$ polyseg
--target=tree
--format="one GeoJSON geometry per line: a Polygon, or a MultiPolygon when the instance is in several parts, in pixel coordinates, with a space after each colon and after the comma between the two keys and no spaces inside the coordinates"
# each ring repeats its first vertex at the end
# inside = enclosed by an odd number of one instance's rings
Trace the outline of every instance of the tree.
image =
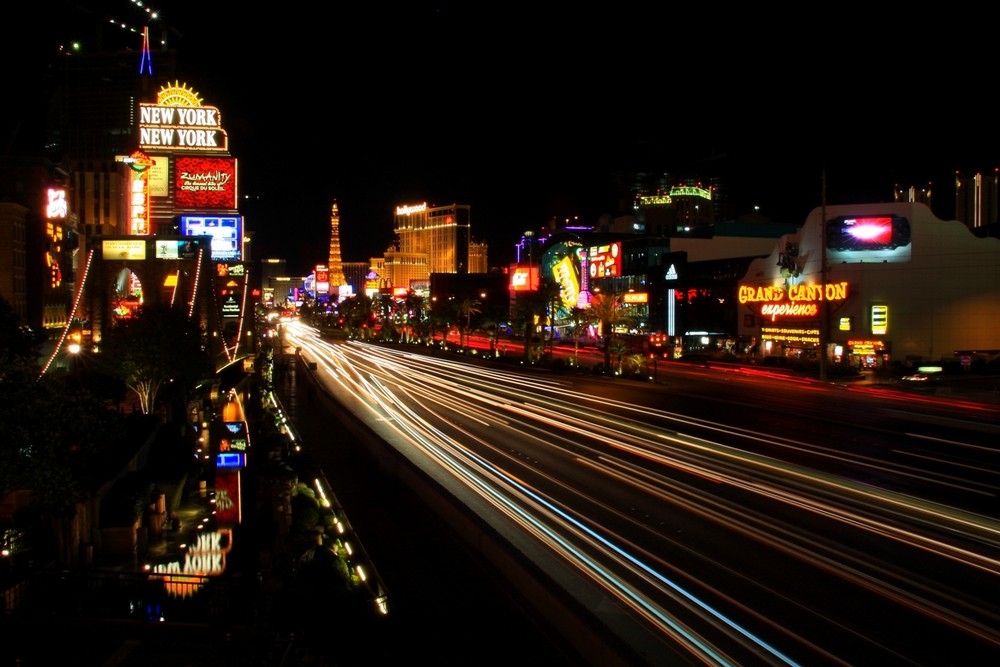
{"type": "MultiPolygon", "coordinates": [[[[22,323],[10,303],[0,295],[0,373],[10,365],[18,366],[22,364],[37,367],[38,360],[42,357],[41,348],[47,338],[43,331],[37,331],[22,323]]],[[[0,375],[1,381],[4,375],[0,375]]]]}
{"type": "Polygon", "coordinates": [[[377,314],[377,319],[379,326],[379,335],[376,337],[380,340],[392,340],[395,336],[395,318],[396,304],[395,299],[391,294],[381,293],[373,299],[373,312],[377,314]]]}
{"type": "Polygon", "coordinates": [[[604,353],[604,366],[606,370],[611,367],[611,357],[615,326],[622,320],[622,296],[605,293],[599,293],[592,296],[590,306],[592,312],[595,319],[600,322],[604,353]]]}
{"type": "MultiPolygon", "coordinates": [[[[533,347],[534,329],[537,322],[544,319],[555,298],[559,295],[559,285],[553,280],[543,280],[539,290],[528,292],[519,293],[514,304],[513,323],[518,329],[523,328],[525,345],[524,346],[525,362],[533,364],[533,347]]],[[[554,326],[554,319],[550,317],[549,322],[554,326]]]]}
{"type": "Polygon", "coordinates": [[[102,341],[102,354],[106,362],[112,365],[129,388],[137,394],[142,413],[149,414],[157,408],[157,396],[166,385],[173,385],[176,392],[184,396],[202,380],[213,375],[214,370],[203,346],[199,326],[187,316],[184,310],[167,305],[147,305],[142,307],[134,318],[117,320],[102,341]]]}
{"type": "Polygon", "coordinates": [[[465,298],[455,306],[459,326],[460,338],[460,347],[464,348],[466,337],[471,330],[472,316],[477,315],[481,313],[481,304],[477,299],[465,298]]]}
{"type": "Polygon", "coordinates": [[[621,373],[622,367],[622,362],[627,363],[631,374],[635,375],[641,372],[642,367],[646,360],[646,359],[641,353],[632,353],[619,358],[619,373],[621,373]]]}
{"type": "Polygon", "coordinates": [[[435,336],[438,332],[442,332],[442,346],[446,346],[448,336],[451,326],[451,316],[442,309],[436,310],[432,309],[427,319],[427,326],[431,342],[433,342],[435,336]]]}
{"type": "Polygon", "coordinates": [[[66,374],[51,373],[43,374],[38,364],[42,340],[29,329],[19,324],[8,303],[0,297],[0,423],[4,423],[4,436],[0,441],[0,500],[13,490],[31,491],[31,509],[38,519],[49,519],[57,545],[65,545],[66,520],[74,516],[77,504],[87,498],[94,474],[91,465],[96,454],[120,444],[124,434],[124,419],[115,411],[107,410],[102,402],[84,387],[68,383],[66,374]]]}
{"type": "Polygon", "coordinates": [[[490,348],[490,356],[495,358],[497,355],[497,343],[499,332],[499,327],[501,322],[493,312],[487,312],[481,317],[477,319],[476,328],[488,337],[490,348]]]}
{"type": "Polygon", "coordinates": [[[426,303],[423,297],[410,290],[407,294],[403,302],[403,313],[404,323],[403,340],[400,342],[413,342],[415,338],[422,338],[427,327],[425,313],[426,303]]]}
{"type": "Polygon", "coordinates": [[[372,324],[373,300],[365,294],[359,294],[342,301],[339,307],[340,314],[344,321],[344,326],[351,335],[366,339],[372,324]]]}
{"type": "Polygon", "coordinates": [[[539,292],[523,292],[519,293],[514,303],[513,322],[515,329],[523,331],[524,347],[524,361],[529,364],[533,362],[532,351],[532,342],[534,331],[534,327],[539,311],[544,312],[545,303],[539,296],[539,292]]]}

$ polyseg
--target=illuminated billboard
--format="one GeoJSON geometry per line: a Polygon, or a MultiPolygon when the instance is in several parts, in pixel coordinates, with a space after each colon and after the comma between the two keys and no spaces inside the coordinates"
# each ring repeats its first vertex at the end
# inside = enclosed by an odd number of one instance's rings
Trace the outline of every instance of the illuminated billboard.
{"type": "Polygon", "coordinates": [[[788,285],[783,284],[767,286],[739,285],[737,291],[737,297],[740,304],[747,306],[759,316],[774,322],[780,319],[809,319],[817,317],[820,312],[820,303],[824,302],[833,303],[842,302],[848,298],[848,282],[843,281],[834,283],[788,285]]]}
{"type": "Polygon", "coordinates": [[[221,115],[217,107],[204,105],[199,95],[185,85],[175,83],[163,87],[157,94],[156,104],[139,103],[139,143],[142,150],[159,149],[228,152],[228,137],[221,125],[221,115]]]}
{"type": "Polygon", "coordinates": [[[68,204],[65,188],[55,188],[51,187],[47,189],[46,195],[45,218],[48,220],[65,220],[68,215],[68,204]]]}
{"type": "Polygon", "coordinates": [[[513,265],[510,271],[510,290],[516,292],[537,291],[539,287],[539,275],[537,266],[521,266],[513,265]]]}
{"type": "Polygon", "coordinates": [[[180,231],[183,236],[210,236],[211,259],[215,261],[237,261],[242,260],[243,216],[180,216],[180,231]]]}
{"type": "Polygon", "coordinates": [[[102,260],[140,260],[146,258],[146,243],[144,239],[132,239],[128,240],[102,240],[102,260]]]}
{"type": "Polygon", "coordinates": [[[63,284],[62,261],[64,234],[64,227],[63,222],[68,214],[68,203],[65,189],[51,187],[47,189],[45,212],[46,221],[45,226],[46,241],[45,260],[49,279],[47,284],[52,288],[58,288],[63,284]]]}
{"type": "Polygon", "coordinates": [[[330,290],[329,269],[324,266],[317,266],[315,269],[315,290],[317,294],[328,294],[330,290]]]}
{"type": "Polygon", "coordinates": [[[188,209],[235,209],[237,199],[236,182],[236,159],[228,157],[207,157],[192,155],[188,155],[175,158],[174,179],[175,203],[177,208],[188,209]]]}
{"type": "Polygon", "coordinates": [[[554,282],[558,288],[559,296],[553,316],[557,319],[565,319],[569,318],[573,308],[581,306],[580,301],[583,294],[581,290],[581,267],[580,258],[581,244],[574,240],[565,240],[553,244],[542,255],[541,264],[542,270],[540,274],[543,280],[554,282]]]}
{"type": "Polygon", "coordinates": [[[910,260],[911,238],[911,227],[907,218],[894,215],[874,215],[870,216],[841,216],[827,221],[825,230],[828,259],[837,262],[906,261],[910,260]]]}
{"type": "Polygon", "coordinates": [[[223,437],[218,438],[218,450],[220,453],[229,452],[246,452],[248,448],[248,438],[246,422],[240,421],[238,422],[224,422],[223,437]]]}
{"type": "Polygon", "coordinates": [[[617,242],[599,246],[591,246],[589,252],[589,277],[593,279],[599,278],[616,277],[621,275],[621,244],[617,242]]]}
{"type": "Polygon", "coordinates": [[[171,160],[169,156],[161,155],[149,156],[154,165],[146,169],[149,192],[150,196],[162,198],[170,196],[170,181],[169,177],[171,160]]]}
{"type": "MultiPolygon", "coordinates": [[[[240,469],[246,466],[245,455],[240,454],[236,457],[228,457],[222,459],[221,453],[217,461],[215,476],[215,522],[221,526],[233,526],[239,524],[242,520],[241,478],[240,469]],[[230,462],[230,458],[236,459],[230,462]]],[[[218,545],[213,545],[212,556],[217,556],[216,562],[224,563],[220,540],[218,545]]],[[[211,558],[205,558],[209,562],[213,562],[211,558]]]]}
{"type": "Polygon", "coordinates": [[[871,305],[871,333],[875,335],[885,335],[888,331],[888,305],[871,305]]]}
{"type": "Polygon", "coordinates": [[[154,243],[155,249],[155,257],[158,259],[192,259],[196,257],[198,249],[198,240],[182,240],[176,239],[166,240],[156,239],[154,243]]]}
{"type": "Polygon", "coordinates": [[[645,304],[649,302],[648,293],[644,292],[629,292],[622,295],[622,304],[645,304]]]}

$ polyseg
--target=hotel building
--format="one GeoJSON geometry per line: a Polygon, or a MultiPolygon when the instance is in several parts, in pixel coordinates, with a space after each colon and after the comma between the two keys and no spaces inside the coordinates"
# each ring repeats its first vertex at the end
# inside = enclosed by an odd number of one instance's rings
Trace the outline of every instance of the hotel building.
{"type": "Polygon", "coordinates": [[[432,273],[454,274],[487,273],[487,244],[473,242],[471,236],[471,209],[469,205],[453,204],[437,207],[428,206],[426,202],[416,205],[397,205],[394,219],[395,245],[387,249],[383,257],[372,259],[371,271],[379,277],[367,287],[393,291],[426,290],[432,273]]]}

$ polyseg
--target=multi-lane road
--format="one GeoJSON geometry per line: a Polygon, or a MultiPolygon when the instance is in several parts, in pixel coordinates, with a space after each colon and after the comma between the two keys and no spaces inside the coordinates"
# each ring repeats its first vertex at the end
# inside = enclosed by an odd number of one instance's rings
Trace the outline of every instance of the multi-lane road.
{"type": "Polygon", "coordinates": [[[527,372],[512,366],[473,364],[414,353],[406,347],[327,341],[306,326],[289,325],[284,334],[306,360],[316,363],[315,377],[336,399],[546,572],[561,594],[570,595],[640,660],[652,665],[988,664],[1000,662],[999,406],[735,370],[723,371],[671,364],[660,365],[657,383],[527,372]]]}

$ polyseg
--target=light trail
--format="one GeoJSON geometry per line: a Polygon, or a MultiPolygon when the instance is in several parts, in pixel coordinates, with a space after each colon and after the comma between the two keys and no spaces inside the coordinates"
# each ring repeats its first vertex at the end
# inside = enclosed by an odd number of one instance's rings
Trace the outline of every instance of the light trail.
{"type": "MultiPolygon", "coordinates": [[[[608,480],[599,486],[615,497],[625,486],[647,497],[650,506],[675,507],[843,581],[1000,649],[1000,612],[974,595],[922,582],[922,573],[833,541],[789,521],[804,513],[815,517],[810,525],[837,524],[876,543],[890,541],[981,573],[994,587],[1000,575],[1000,523],[987,517],[753,453],[753,443],[809,452],[857,466],[882,467],[884,462],[801,442],[575,392],[570,382],[540,379],[360,343],[331,344],[306,330],[293,328],[294,340],[351,401],[406,443],[409,456],[421,456],[511,521],[669,640],[706,664],[736,664],[750,656],[769,664],[796,664],[795,650],[837,663],[836,652],[795,631],[779,627],[733,595],[703,582],[685,584],[676,578],[689,576],[621,532],[626,528],[645,541],[678,547],[678,541],[651,528],[589,489],[495,444],[499,440],[522,441],[525,447],[571,462],[608,480]],[[744,509],[746,494],[782,510],[768,517],[744,509]],[[616,533],[588,514],[593,511],[618,517],[616,533]],[[742,444],[738,447],[682,432],[686,427],[742,444]],[[728,491],[707,497],[698,487],[708,481],[728,491]],[[779,648],[778,641],[790,641],[791,653],[779,648]]],[[[927,478],[919,469],[894,466],[893,474],[927,478]]],[[[797,604],[790,594],[774,591],[769,594],[787,605],[797,604]]],[[[731,575],[749,589],[758,584],[730,568],[731,575]]],[[[934,483],[948,484],[947,475],[937,475],[934,483]]]]}

